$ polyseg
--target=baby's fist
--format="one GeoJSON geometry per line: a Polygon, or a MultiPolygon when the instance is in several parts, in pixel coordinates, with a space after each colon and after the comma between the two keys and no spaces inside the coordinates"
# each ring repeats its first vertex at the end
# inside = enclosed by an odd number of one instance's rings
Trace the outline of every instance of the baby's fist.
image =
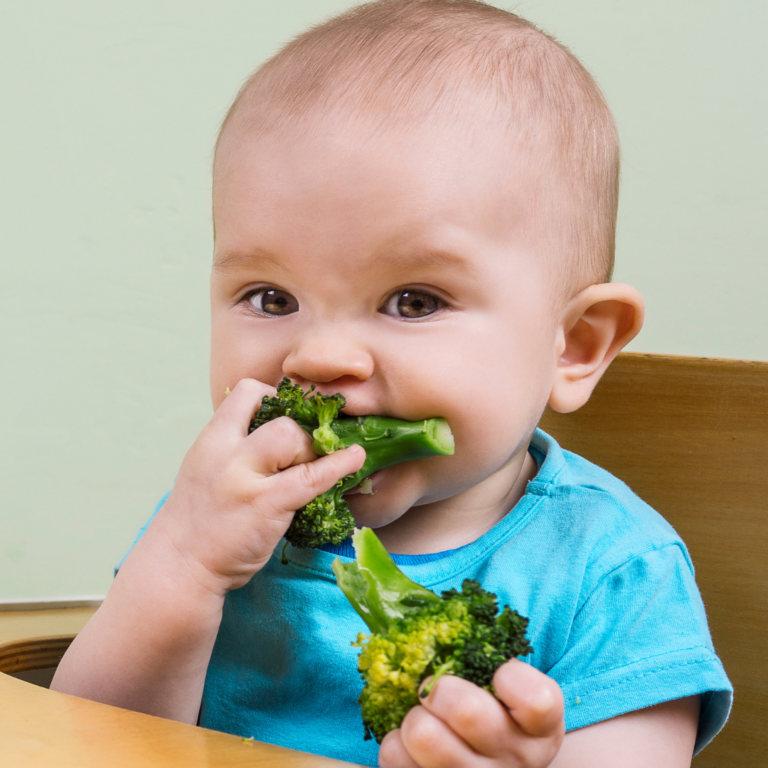
{"type": "Polygon", "coordinates": [[[339,479],[358,470],[365,460],[365,451],[356,446],[319,458],[314,453],[310,437],[290,418],[282,417],[269,422],[248,434],[249,424],[264,395],[274,395],[275,389],[252,379],[243,379],[221,404],[184,459],[171,495],[148,531],[148,535],[163,536],[176,551],[182,553],[191,573],[211,591],[222,595],[245,584],[266,562],[288,527],[295,511],[332,487],[339,479]]]}
{"type": "Polygon", "coordinates": [[[426,699],[408,713],[401,728],[388,734],[382,742],[379,760],[381,768],[461,768],[478,765],[529,768],[543,768],[553,761],[562,743],[565,731],[563,716],[564,706],[562,694],[556,682],[529,665],[517,660],[511,660],[498,669],[494,677],[494,687],[498,698],[468,681],[448,675],[439,680],[426,699]]]}

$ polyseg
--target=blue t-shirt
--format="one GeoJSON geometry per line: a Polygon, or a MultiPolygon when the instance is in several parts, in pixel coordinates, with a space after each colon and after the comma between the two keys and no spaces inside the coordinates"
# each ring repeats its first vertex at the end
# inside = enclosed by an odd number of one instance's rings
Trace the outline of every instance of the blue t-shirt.
{"type": "MultiPolygon", "coordinates": [[[[569,731],[662,702],[695,694],[702,694],[696,752],[709,742],[724,724],[731,706],[732,688],[712,645],[689,554],[675,530],[621,481],[575,454],[562,450],[552,438],[538,429],[530,447],[540,469],[521,499],[504,518],[475,542],[436,556],[395,557],[407,576],[437,592],[458,586],[471,577],[530,620],[528,634],[535,652],[524,660],[556,680],[564,693],[566,727],[569,731]]],[[[336,556],[349,560],[351,549],[331,551],[287,548],[288,565],[282,565],[279,546],[269,563],[243,587],[227,595],[220,629],[207,673],[200,718],[200,725],[271,743],[372,766],[377,764],[378,745],[364,739],[358,699],[362,684],[356,667],[358,650],[349,643],[367,629],[336,585],[330,565],[336,556]]]]}

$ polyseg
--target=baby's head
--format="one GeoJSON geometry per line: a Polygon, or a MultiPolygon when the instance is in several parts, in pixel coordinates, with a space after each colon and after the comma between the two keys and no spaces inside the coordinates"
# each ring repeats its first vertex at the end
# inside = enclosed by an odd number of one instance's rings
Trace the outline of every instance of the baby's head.
{"type": "Polygon", "coordinates": [[[217,405],[226,387],[247,376],[275,385],[284,374],[302,384],[345,393],[350,414],[381,413],[408,419],[445,416],[456,434],[457,455],[391,467],[376,496],[354,499],[353,511],[364,524],[385,525],[415,504],[427,510],[460,495],[461,504],[480,507],[520,473],[530,436],[547,402],[563,411],[584,403],[609,361],[639,330],[643,305],[632,288],[611,284],[618,188],[618,143],[612,117],[596,84],[569,51],[516,16],[472,0],[384,0],[359,7],[299,37],[268,62],[246,83],[227,117],[218,142],[214,171],[215,254],[212,281],[212,394],[217,405]]]}

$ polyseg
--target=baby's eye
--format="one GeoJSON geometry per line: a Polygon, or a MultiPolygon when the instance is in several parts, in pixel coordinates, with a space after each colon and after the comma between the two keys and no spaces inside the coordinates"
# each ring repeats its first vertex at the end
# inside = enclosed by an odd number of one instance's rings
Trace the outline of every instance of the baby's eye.
{"type": "Polygon", "coordinates": [[[397,292],[388,299],[381,311],[389,316],[411,319],[417,319],[429,316],[445,306],[444,302],[437,297],[424,291],[405,289],[397,292]]]}
{"type": "Polygon", "coordinates": [[[275,316],[281,316],[290,314],[298,311],[299,307],[298,301],[289,293],[280,289],[272,288],[264,288],[251,293],[247,298],[249,303],[257,314],[275,316]]]}

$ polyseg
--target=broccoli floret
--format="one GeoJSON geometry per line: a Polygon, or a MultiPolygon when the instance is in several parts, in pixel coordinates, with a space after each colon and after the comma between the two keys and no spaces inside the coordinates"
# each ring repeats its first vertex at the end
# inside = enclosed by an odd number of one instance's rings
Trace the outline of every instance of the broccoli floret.
{"type": "Polygon", "coordinates": [[[339,481],[334,488],[316,498],[297,512],[285,534],[286,541],[296,548],[309,548],[318,547],[327,542],[338,545],[348,538],[355,526],[355,521],[346,502],[342,497],[343,481],[339,481]]]}
{"type": "Polygon", "coordinates": [[[264,396],[259,410],[251,421],[249,432],[253,431],[261,425],[281,416],[289,416],[310,434],[317,428],[329,424],[346,404],[345,398],[340,394],[327,396],[319,393],[312,394],[316,388],[313,384],[305,394],[300,385],[295,385],[285,376],[278,385],[275,397],[264,396]]]}
{"type": "Polygon", "coordinates": [[[314,450],[320,455],[326,455],[356,443],[366,449],[366,460],[359,472],[342,479],[336,486],[318,497],[297,512],[285,535],[286,541],[297,548],[318,547],[326,543],[340,544],[354,531],[354,521],[343,495],[377,470],[402,462],[435,455],[449,455],[454,453],[453,437],[445,419],[436,418],[413,422],[378,416],[350,417],[340,413],[347,403],[342,394],[324,395],[314,392],[314,385],[305,393],[299,385],[292,384],[286,376],[278,385],[275,397],[264,397],[259,410],[251,421],[249,432],[274,419],[284,416],[290,417],[312,437],[314,450]]]}
{"type": "Polygon", "coordinates": [[[357,665],[365,685],[359,698],[366,739],[374,737],[379,743],[388,732],[399,727],[408,711],[418,703],[419,687],[425,678],[433,676],[420,695],[426,696],[439,677],[447,673],[461,677],[491,692],[493,674],[507,660],[533,652],[525,633],[528,620],[506,606],[499,614],[496,595],[483,589],[477,581],[466,578],[460,591],[453,589],[442,592],[441,597],[408,578],[396,565],[372,530],[365,528],[356,531],[353,538],[357,562],[343,564],[337,557],[332,566],[339,586],[372,633],[361,633],[352,645],[362,648],[357,665]]]}

